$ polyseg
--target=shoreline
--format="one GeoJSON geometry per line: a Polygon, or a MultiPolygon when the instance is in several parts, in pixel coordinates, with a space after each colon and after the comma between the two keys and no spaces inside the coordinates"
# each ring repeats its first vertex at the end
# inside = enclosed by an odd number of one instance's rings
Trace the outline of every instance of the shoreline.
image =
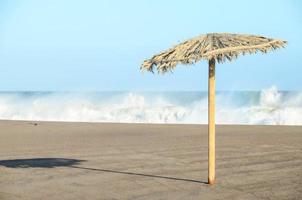
{"type": "MultiPolygon", "coordinates": [[[[172,125],[191,126],[206,126],[209,124],[204,124],[176,123],[149,123],[141,122],[143,123],[137,122],[98,122],[90,121],[92,122],[80,121],[58,121],[30,120],[18,120],[4,119],[0,119],[0,122],[15,122],[34,123],[67,123],[78,124],[76,123],[83,124],[103,124],[122,125],[132,125],[130,124],[137,125],[172,125]]],[[[262,126],[266,127],[265,126],[271,127],[269,126],[291,127],[302,127],[302,125],[281,125],[261,124],[217,124],[216,122],[216,126],[262,126]]]]}

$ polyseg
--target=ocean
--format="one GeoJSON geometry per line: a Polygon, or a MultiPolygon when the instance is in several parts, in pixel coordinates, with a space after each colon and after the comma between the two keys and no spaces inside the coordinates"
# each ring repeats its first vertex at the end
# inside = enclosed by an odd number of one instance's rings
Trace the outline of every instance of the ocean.
{"type": "MultiPolygon", "coordinates": [[[[164,92],[134,92],[127,91],[123,92],[0,92],[0,119],[5,120],[23,120],[58,121],[81,122],[103,122],[126,123],[160,123],[193,124],[207,124],[207,91],[199,92],[186,92],[182,91],[164,92]]],[[[302,125],[302,92],[288,91],[279,91],[275,86],[261,91],[218,91],[216,94],[216,120],[217,124],[238,124],[281,125],[302,125]]]]}

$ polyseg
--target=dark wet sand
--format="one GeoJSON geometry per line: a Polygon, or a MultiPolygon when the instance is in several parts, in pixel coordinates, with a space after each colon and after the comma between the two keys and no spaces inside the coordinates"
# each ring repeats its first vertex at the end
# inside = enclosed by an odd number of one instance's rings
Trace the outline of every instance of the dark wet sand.
{"type": "Polygon", "coordinates": [[[206,185],[207,177],[207,126],[201,125],[155,125],[133,124],[61,123],[6,121],[0,121],[0,199],[20,199],[24,200],[43,199],[73,200],[114,199],[167,199],[178,200],[201,199],[247,200],[262,199],[302,199],[302,127],[294,126],[217,126],[217,184],[213,186],[206,185]]]}

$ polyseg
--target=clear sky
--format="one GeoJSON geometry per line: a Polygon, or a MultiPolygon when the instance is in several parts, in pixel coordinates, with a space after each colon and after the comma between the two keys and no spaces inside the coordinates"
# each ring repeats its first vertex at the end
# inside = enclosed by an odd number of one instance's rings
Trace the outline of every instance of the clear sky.
{"type": "Polygon", "coordinates": [[[233,62],[217,65],[217,90],[258,90],[274,85],[283,90],[302,90],[302,0],[262,0],[244,1],[240,0],[218,1],[188,0],[184,1],[168,0],[112,0],[108,1],[94,0],[0,0],[0,91],[32,90],[64,90],[80,91],[125,90],[155,91],[160,90],[207,90],[207,63],[204,61],[191,66],[180,66],[172,73],[162,75],[147,73],[142,74],[139,69],[140,65],[143,60],[184,40],[208,32],[228,32],[258,34],[270,37],[283,39],[289,42],[286,48],[265,55],[261,54],[241,57],[233,62]]]}

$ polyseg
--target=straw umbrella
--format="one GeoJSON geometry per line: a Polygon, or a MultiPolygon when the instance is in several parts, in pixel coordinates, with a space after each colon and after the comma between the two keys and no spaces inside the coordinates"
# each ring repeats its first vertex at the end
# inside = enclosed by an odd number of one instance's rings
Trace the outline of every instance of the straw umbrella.
{"type": "Polygon", "coordinates": [[[260,36],[243,34],[217,33],[208,33],[210,34],[201,35],[179,44],[163,52],[158,54],[147,60],[145,60],[141,66],[141,70],[146,70],[152,72],[156,68],[159,73],[164,73],[168,71],[172,71],[176,66],[178,64],[193,64],[203,59],[208,61],[209,67],[208,92],[208,184],[214,184],[215,180],[215,62],[222,63],[227,60],[231,61],[235,59],[240,55],[244,55],[247,53],[252,54],[258,52],[266,53],[271,50],[284,47],[287,42],[282,40],[273,39],[260,36]]]}

